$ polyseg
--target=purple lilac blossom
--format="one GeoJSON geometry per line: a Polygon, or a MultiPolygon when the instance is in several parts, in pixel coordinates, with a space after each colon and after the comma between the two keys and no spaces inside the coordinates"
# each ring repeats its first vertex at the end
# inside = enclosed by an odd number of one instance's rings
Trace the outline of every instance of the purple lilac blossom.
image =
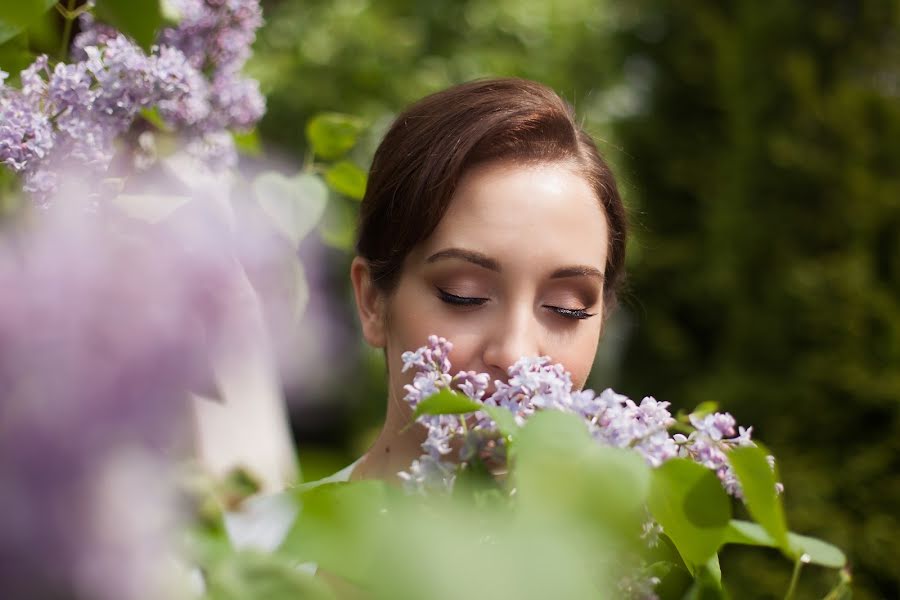
{"type": "MultiPolygon", "coordinates": [[[[695,430],[688,436],[681,434],[670,435],[668,431],[675,421],[668,409],[669,404],[647,396],[639,403],[608,388],[598,396],[591,390],[574,390],[571,376],[562,365],[552,363],[549,357],[523,357],[508,369],[508,381],[494,381],[495,391],[485,398],[489,375],[466,371],[452,375],[449,356],[453,346],[447,339],[432,335],[425,346],[402,354],[403,370],[415,369],[413,382],[406,386],[406,400],[413,408],[425,398],[443,389],[455,389],[474,400],[510,411],[520,426],[538,410],[554,410],[577,415],[585,421],[592,436],[600,444],[615,447],[636,449],[651,467],[657,467],[675,457],[689,458],[714,471],[729,494],[742,498],[740,485],[727,459],[727,451],[738,446],[753,445],[750,428],[737,427],[734,418],[728,413],[716,413],[703,416],[691,415],[690,421],[695,430]]],[[[472,416],[472,427],[467,427],[462,417],[451,415],[422,415],[417,420],[426,427],[426,439],[422,447],[430,462],[401,475],[411,489],[422,492],[427,479],[438,473],[453,471],[444,457],[451,453],[454,439],[463,438],[467,431],[496,430],[496,424],[485,412],[479,411],[472,416]]],[[[453,485],[445,481],[446,488],[453,485]]]]}
{"type": "Polygon", "coordinates": [[[4,71],[0,81],[0,162],[15,172],[34,173],[35,165],[49,154],[54,144],[52,127],[49,116],[29,95],[34,84],[30,82],[29,91],[12,89],[4,84],[7,75],[4,71]]]}
{"type": "MultiPolygon", "coordinates": [[[[251,129],[265,112],[265,100],[256,81],[240,75],[262,20],[259,0],[172,0],[172,6],[183,15],[179,26],[162,29],[149,55],[115,29],[96,21],[88,11],[80,17],[80,30],[71,47],[72,63],[58,63],[50,71],[48,58],[43,55],[21,73],[22,89],[17,91],[4,84],[7,74],[0,75],[0,163],[23,176],[24,189],[42,202],[56,190],[59,172],[68,162],[86,169],[89,176],[103,177],[114,157],[116,141],[133,127],[142,109],[156,108],[164,123],[184,139],[184,150],[214,172],[236,166],[237,152],[230,131],[251,129]]],[[[155,155],[136,147],[136,167],[149,168],[155,155]]]]}
{"type": "Polygon", "coordinates": [[[0,500],[0,585],[6,598],[94,598],[98,600],[143,600],[169,596],[160,587],[173,554],[175,515],[169,466],[190,421],[184,418],[187,392],[205,382],[209,356],[225,310],[219,296],[228,279],[228,261],[221,256],[221,244],[200,250],[197,237],[159,226],[138,236],[120,234],[117,227],[80,213],[59,218],[51,208],[36,227],[0,236],[0,361],[0,500]]]}

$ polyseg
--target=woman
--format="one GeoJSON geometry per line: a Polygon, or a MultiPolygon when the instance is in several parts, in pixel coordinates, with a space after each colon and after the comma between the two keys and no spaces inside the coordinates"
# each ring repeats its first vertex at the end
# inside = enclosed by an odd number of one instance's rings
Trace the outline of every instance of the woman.
{"type": "Polygon", "coordinates": [[[403,388],[412,378],[402,371],[401,353],[422,346],[430,333],[445,337],[455,344],[450,357],[454,370],[475,370],[505,380],[507,368],[522,355],[548,355],[568,368],[577,387],[585,385],[606,317],[615,304],[617,290],[623,278],[626,229],[624,208],[611,172],[565,102],[546,86],[519,79],[494,79],[468,83],[428,96],[397,117],[375,154],[360,216],[356,257],[351,265],[351,278],[364,337],[371,346],[384,349],[389,378],[386,424],[374,445],[352,468],[352,479],[376,478],[393,481],[421,452],[424,430],[408,426],[411,416],[403,388]]]}

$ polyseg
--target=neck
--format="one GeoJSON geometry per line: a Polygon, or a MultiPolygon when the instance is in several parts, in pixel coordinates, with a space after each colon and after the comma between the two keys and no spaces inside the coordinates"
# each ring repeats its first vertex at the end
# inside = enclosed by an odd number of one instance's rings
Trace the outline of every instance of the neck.
{"type": "Polygon", "coordinates": [[[368,479],[378,479],[393,483],[399,483],[398,472],[407,470],[412,462],[422,454],[421,444],[425,439],[425,430],[420,424],[411,424],[411,412],[408,406],[391,398],[388,403],[388,408],[385,423],[376,441],[361,459],[351,476],[351,480],[368,479]]]}

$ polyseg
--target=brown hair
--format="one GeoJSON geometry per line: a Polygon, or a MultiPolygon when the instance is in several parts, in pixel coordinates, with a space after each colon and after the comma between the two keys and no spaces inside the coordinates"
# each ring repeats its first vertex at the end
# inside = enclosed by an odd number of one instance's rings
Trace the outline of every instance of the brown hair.
{"type": "Polygon", "coordinates": [[[588,181],[604,208],[610,233],[607,263],[605,269],[604,305],[609,309],[615,305],[617,292],[624,278],[624,261],[626,238],[625,210],[612,174],[589,135],[576,123],[573,108],[546,86],[526,80],[509,78],[472,81],[431,95],[411,106],[394,121],[375,153],[364,198],[361,206],[356,250],[367,261],[375,284],[382,292],[391,292],[397,284],[404,260],[411,250],[432,233],[445,213],[455,190],[464,173],[476,165],[497,160],[536,162],[572,161],[576,171],[588,181]]]}

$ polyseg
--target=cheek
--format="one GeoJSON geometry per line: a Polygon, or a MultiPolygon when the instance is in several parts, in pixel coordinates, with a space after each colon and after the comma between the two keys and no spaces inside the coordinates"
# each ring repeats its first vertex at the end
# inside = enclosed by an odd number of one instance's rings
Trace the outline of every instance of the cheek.
{"type": "Polygon", "coordinates": [[[583,389],[594,363],[599,340],[600,332],[598,327],[596,332],[592,331],[578,336],[569,343],[559,346],[556,353],[548,352],[554,362],[561,363],[571,373],[574,389],[583,389]]]}

